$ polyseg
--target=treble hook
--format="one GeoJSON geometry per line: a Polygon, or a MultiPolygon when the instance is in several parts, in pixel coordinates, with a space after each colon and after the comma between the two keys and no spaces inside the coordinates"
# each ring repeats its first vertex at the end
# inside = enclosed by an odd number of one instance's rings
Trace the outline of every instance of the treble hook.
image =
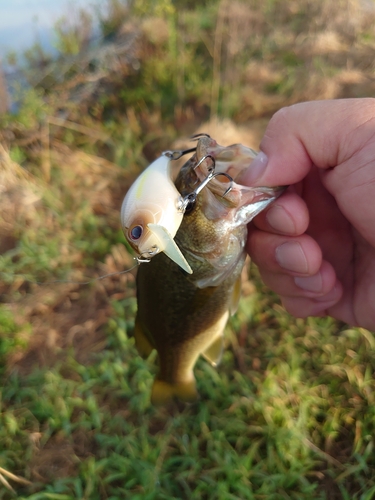
{"type": "Polygon", "coordinates": [[[171,159],[172,160],[177,160],[181,158],[182,156],[196,151],[196,148],[189,148],[191,149],[177,151],[179,150],[173,151],[169,150],[162,152],[162,156],[163,155],[171,159]]]}
{"type": "Polygon", "coordinates": [[[223,198],[232,190],[234,179],[228,174],[224,172],[218,172],[213,175],[213,177],[216,177],[220,175],[224,176],[229,180],[230,184],[230,185],[223,194],[222,197],[223,198]]]}
{"type": "Polygon", "coordinates": [[[209,182],[214,178],[221,175],[226,177],[230,182],[230,186],[226,190],[222,196],[223,197],[231,191],[234,180],[229,174],[222,172],[215,173],[215,159],[210,155],[206,155],[201,158],[194,168],[195,170],[206,158],[211,158],[213,162],[213,166],[209,170],[207,177],[198,185],[196,189],[181,199],[180,205],[178,207],[180,211],[185,211],[188,205],[195,202],[198,195],[209,182]]]}
{"type": "MultiPolygon", "coordinates": [[[[183,150],[174,150],[176,151],[168,150],[162,152],[162,155],[166,156],[172,160],[177,160],[181,158],[182,156],[196,151],[196,148],[189,148],[191,149],[183,150]]],[[[208,134],[204,133],[198,133],[190,137],[191,140],[198,140],[202,137],[212,138],[208,134]]]]}
{"type": "Polygon", "coordinates": [[[204,161],[209,158],[212,160],[213,164],[213,166],[208,168],[209,173],[210,172],[214,172],[216,164],[215,158],[212,155],[208,154],[204,156],[203,156],[193,168],[194,170],[200,166],[203,162],[204,161]]]}
{"type": "Polygon", "coordinates": [[[209,134],[205,133],[198,133],[193,135],[189,138],[194,141],[194,140],[198,140],[202,137],[212,138],[211,137],[209,134]]]}

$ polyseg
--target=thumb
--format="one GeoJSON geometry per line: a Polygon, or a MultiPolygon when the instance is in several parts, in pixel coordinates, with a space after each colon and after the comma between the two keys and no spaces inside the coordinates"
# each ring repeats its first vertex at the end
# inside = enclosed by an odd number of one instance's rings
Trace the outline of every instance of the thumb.
{"type": "Polygon", "coordinates": [[[250,185],[265,185],[270,186],[295,184],[305,177],[313,164],[322,169],[327,169],[343,163],[352,156],[374,135],[375,99],[368,98],[364,99],[348,99],[306,102],[283,108],[274,115],[268,124],[260,146],[261,152],[243,176],[241,182],[250,185]]]}

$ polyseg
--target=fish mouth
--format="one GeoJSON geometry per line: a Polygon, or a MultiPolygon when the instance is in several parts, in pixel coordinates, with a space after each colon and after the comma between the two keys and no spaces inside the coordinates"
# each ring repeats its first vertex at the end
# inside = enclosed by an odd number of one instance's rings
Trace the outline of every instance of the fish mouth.
{"type": "Polygon", "coordinates": [[[235,144],[227,147],[221,146],[207,134],[199,134],[197,147],[195,155],[185,165],[187,172],[185,172],[184,193],[185,206],[190,205],[196,201],[198,196],[202,196],[202,207],[206,206],[206,213],[210,219],[215,219],[215,210],[220,218],[228,210],[234,209],[235,214],[232,222],[235,226],[249,222],[272,203],[286,190],[288,186],[277,186],[273,187],[265,186],[254,187],[242,184],[245,170],[251,169],[251,165],[258,153],[252,149],[241,144],[235,144]],[[187,185],[194,187],[187,193],[187,185]],[[210,195],[215,195],[216,201],[210,195]]]}
{"type": "Polygon", "coordinates": [[[240,207],[235,216],[234,221],[236,225],[247,224],[270,205],[285,192],[288,186],[266,187],[258,187],[248,188],[245,186],[246,189],[244,198],[248,197],[252,197],[252,201],[250,203],[246,203],[240,207]]]}
{"type": "Polygon", "coordinates": [[[186,208],[181,227],[176,236],[177,243],[193,268],[194,272],[192,280],[197,287],[216,286],[229,277],[244,258],[247,229],[247,224],[276,200],[285,190],[286,186],[263,186],[257,187],[243,185],[241,179],[244,171],[251,168],[251,164],[257,154],[251,149],[241,145],[235,145],[226,147],[220,146],[213,140],[204,136],[199,139],[196,154],[185,163],[176,180],[176,187],[188,204],[186,208]]]}

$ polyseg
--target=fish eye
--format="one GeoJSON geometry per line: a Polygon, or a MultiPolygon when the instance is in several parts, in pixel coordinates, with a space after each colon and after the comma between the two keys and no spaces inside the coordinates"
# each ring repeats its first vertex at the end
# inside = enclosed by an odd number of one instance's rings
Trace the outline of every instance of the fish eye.
{"type": "Polygon", "coordinates": [[[143,232],[143,227],[139,225],[135,225],[130,231],[129,234],[131,239],[134,240],[138,240],[141,236],[143,232]]]}

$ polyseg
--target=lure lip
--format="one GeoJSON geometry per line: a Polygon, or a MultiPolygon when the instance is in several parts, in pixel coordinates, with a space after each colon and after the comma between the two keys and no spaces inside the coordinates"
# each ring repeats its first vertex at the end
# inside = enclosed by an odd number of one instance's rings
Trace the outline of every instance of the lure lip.
{"type": "Polygon", "coordinates": [[[174,262],[178,265],[185,271],[189,274],[192,274],[193,272],[190,266],[178,246],[175,242],[172,236],[165,227],[157,224],[153,224],[149,223],[147,226],[150,230],[160,242],[161,251],[162,251],[174,262]]]}

